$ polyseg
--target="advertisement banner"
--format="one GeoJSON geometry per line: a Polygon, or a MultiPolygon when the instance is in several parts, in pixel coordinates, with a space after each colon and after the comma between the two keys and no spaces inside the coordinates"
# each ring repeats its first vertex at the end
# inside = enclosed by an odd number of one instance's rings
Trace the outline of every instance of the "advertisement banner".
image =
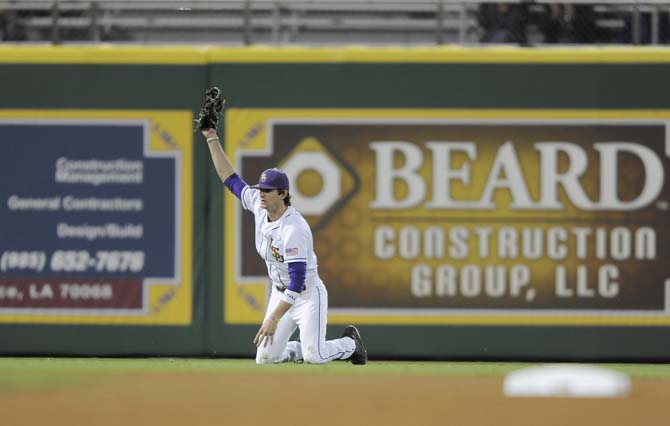
{"type": "MultiPolygon", "coordinates": [[[[666,176],[670,170],[669,111],[604,111],[232,110],[227,113],[226,147],[243,179],[254,183],[263,169],[276,166],[286,171],[292,183],[291,201],[312,226],[320,276],[328,287],[331,322],[394,324],[670,324],[669,234],[670,188],[666,176]]],[[[225,237],[225,321],[235,323],[260,322],[264,310],[267,287],[266,267],[255,251],[253,240],[253,218],[233,198],[226,206],[225,237]]]]}
{"type": "Polygon", "coordinates": [[[191,274],[192,137],[190,112],[132,111],[4,111],[0,112],[0,142],[3,154],[0,158],[0,291],[0,322],[127,324],[191,324],[192,291],[191,274]]]}

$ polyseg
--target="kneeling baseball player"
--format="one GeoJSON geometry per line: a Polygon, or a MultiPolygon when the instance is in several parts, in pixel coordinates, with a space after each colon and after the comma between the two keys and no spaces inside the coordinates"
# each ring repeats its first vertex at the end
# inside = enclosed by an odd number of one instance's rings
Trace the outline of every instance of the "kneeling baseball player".
{"type": "Polygon", "coordinates": [[[266,263],[272,287],[271,294],[264,320],[253,341],[257,345],[256,364],[306,361],[307,363],[320,364],[339,359],[348,359],[354,364],[367,364],[367,354],[357,328],[351,325],[346,327],[341,338],[330,340],[325,340],[328,303],[328,294],[325,286],[318,274],[316,256],[313,249],[313,239],[310,227],[301,214],[291,206],[288,176],[279,169],[268,169],[261,174],[258,185],[250,186],[238,176],[222,148],[216,130],[218,121],[224,102],[217,87],[206,91],[206,99],[196,124],[206,139],[215,168],[224,185],[241,201],[243,208],[255,214],[255,243],[257,251],[266,263]],[[297,327],[299,331],[299,341],[288,341],[297,327]]]}

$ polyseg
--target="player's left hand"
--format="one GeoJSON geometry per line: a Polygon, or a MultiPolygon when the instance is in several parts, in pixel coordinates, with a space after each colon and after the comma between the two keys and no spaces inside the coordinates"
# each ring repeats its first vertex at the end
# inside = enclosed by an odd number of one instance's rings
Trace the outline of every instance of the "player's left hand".
{"type": "Polygon", "coordinates": [[[268,344],[272,345],[274,335],[276,331],[277,325],[277,321],[269,319],[264,321],[261,327],[256,335],[254,339],[254,344],[259,348],[262,344],[265,348],[268,344]]]}

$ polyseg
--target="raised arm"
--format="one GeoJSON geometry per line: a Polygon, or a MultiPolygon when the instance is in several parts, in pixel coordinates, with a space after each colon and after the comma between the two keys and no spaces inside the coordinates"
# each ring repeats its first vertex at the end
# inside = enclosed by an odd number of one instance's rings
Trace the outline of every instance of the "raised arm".
{"type": "Polygon", "coordinates": [[[234,174],[235,170],[224,151],[221,145],[215,129],[203,129],[201,134],[206,138],[213,163],[222,182],[225,182],[227,178],[234,174]]]}

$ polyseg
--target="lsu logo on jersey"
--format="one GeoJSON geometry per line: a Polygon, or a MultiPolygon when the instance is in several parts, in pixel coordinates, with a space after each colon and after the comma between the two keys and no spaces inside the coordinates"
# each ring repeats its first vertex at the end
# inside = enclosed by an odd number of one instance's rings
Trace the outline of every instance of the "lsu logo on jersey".
{"type": "Polygon", "coordinates": [[[278,262],[284,262],[284,257],[280,254],[279,247],[273,246],[272,244],[273,240],[271,238],[269,246],[271,253],[274,259],[278,262]]]}

